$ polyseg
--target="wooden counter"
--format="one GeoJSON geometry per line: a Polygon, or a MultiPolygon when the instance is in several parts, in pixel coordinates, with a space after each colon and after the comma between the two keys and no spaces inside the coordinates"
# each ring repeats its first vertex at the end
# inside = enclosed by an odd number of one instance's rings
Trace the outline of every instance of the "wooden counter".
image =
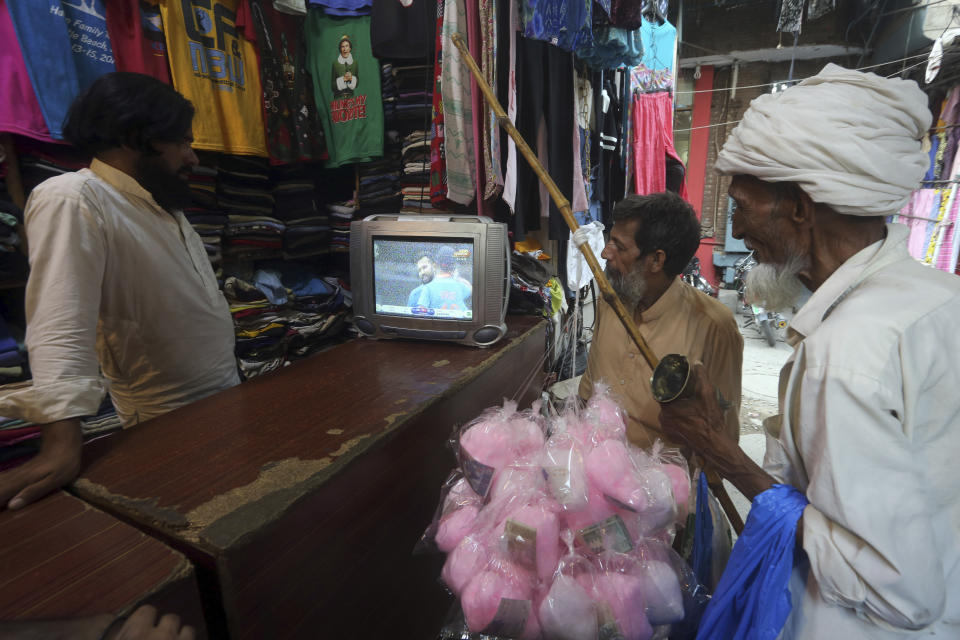
{"type": "Polygon", "coordinates": [[[526,386],[525,404],[538,396],[542,382],[546,323],[536,317],[510,317],[508,336],[489,349],[420,342],[355,340],[97,443],[86,452],[84,471],[72,490],[80,497],[131,522],[186,553],[198,566],[202,590],[220,594],[220,602],[206,608],[213,635],[227,633],[216,625],[224,625],[232,638],[430,638],[440,626],[450,599],[439,582],[440,556],[412,556],[411,551],[433,515],[441,483],[456,463],[447,444],[452,429],[526,386]]]}
{"type": "Polygon", "coordinates": [[[198,629],[198,637],[206,637],[201,605],[193,568],[184,556],[140,531],[61,491],[18,511],[0,511],[0,620],[53,620],[83,617],[106,613],[117,615],[126,614],[140,604],[154,604],[162,613],[176,611],[185,623],[198,629]]]}

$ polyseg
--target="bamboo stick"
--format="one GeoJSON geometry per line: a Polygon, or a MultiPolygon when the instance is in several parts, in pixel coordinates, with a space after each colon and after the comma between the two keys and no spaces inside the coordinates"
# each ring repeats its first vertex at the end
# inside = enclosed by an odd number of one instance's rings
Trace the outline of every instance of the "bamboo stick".
{"type": "MultiPolygon", "coordinates": [[[[498,101],[494,92],[486,82],[478,66],[466,46],[460,34],[452,34],[452,41],[459,51],[490,107],[497,117],[497,121],[507,132],[514,141],[517,147],[548,191],[572,233],[579,227],[569,203],[511,121],[498,101]]],[[[652,370],[656,369],[659,361],[639,332],[631,314],[627,310],[609,283],[589,245],[583,244],[579,248],[598,283],[603,297],[612,307],[629,335],[652,370]]],[[[743,531],[743,522],[719,477],[712,471],[707,471],[709,484],[738,535],[743,531]]]]}
{"type": "MultiPolygon", "coordinates": [[[[575,231],[579,226],[573,214],[570,204],[529,147],[513,124],[482,75],[475,61],[470,54],[460,34],[454,34],[451,39],[459,50],[464,61],[468,66],[485,98],[497,117],[498,122],[507,132],[514,141],[518,149],[547,188],[555,204],[560,211],[571,232],[575,231]]],[[[659,361],[645,341],[629,313],[609,283],[589,245],[584,244],[579,247],[598,284],[604,299],[611,305],[629,335],[652,370],[656,369],[659,361]]]]}

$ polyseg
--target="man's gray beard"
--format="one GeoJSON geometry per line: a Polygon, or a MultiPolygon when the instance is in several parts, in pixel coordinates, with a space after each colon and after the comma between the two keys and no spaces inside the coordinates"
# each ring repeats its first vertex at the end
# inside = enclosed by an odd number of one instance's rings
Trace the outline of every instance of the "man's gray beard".
{"type": "Polygon", "coordinates": [[[768,264],[760,263],[751,268],[746,277],[746,301],[772,311],[784,310],[794,306],[799,300],[804,290],[804,286],[797,275],[809,266],[809,258],[805,256],[793,255],[783,264],[768,264]]]}
{"type": "Polygon", "coordinates": [[[608,266],[605,270],[605,274],[612,287],[619,297],[627,310],[633,311],[638,308],[646,290],[646,282],[642,275],[638,269],[632,269],[624,275],[608,266]]]}

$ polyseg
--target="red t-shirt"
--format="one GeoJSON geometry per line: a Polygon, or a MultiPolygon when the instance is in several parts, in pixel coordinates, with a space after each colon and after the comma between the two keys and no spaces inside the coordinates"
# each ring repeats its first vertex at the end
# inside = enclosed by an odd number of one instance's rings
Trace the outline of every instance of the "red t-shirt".
{"type": "Polygon", "coordinates": [[[164,33],[159,7],[155,4],[144,0],[133,2],[106,2],[106,21],[117,70],[144,73],[169,84],[171,80],[164,33]]]}

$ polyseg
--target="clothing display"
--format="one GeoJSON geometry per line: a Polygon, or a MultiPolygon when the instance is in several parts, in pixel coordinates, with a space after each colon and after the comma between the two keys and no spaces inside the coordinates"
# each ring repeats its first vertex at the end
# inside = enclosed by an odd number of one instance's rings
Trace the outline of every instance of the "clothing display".
{"type": "Polygon", "coordinates": [[[673,107],[671,93],[666,92],[650,93],[637,93],[633,99],[633,119],[632,138],[634,192],[642,195],[662,192],[667,190],[667,161],[673,160],[674,166],[679,165],[680,176],[676,191],[685,199],[687,190],[683,184],[683,166],[674,146],[672,129],[673,107]]]}
{"type": "Polygon", "coordinates": [[[379,63],[373,56],[370,45],[370,16],[347,18],[329,16],[317,11],[312,11],[307,15],[306,30],[308,58],[307,66],[313,76],[316,101],[322,122],[329,155],[327,166],[336,167],[349,163],[365,162],[383,155],[383,106],[381,102],[381,84],[379,76],[379,63]]]}
{"type": "Polygon", "coordinates": [[[281,163],[320,158],[324,155],[323,134],[317,123],[312,82],[306,70],[306,52],[302,19],[275,10],[267,0],[246,0],[238,14],[237,25],[249,41],[257,43],[263,98],[263,108],[266,144],[271,158],[281,163]]]}
{"type": "Polygon", "coordinates": [[[26,340],[34,381],[4,389],[0,395],[0,415],[15,416],[42,424],[67,418],[96,414],[107,387],[124,425],[134,425],[237,383],[229,314],[201,241],[180,211],[167,212],[131,177],[95,159],[90,168],[55,178],[36,188],[30,197],[25,216],[33,268],[25,291],[28,322],[26,340]]]}
{"type": "Polygon", "coordinates": [[[440,86],[442,94],[444,133],[444,149],[447,186],[446,198],[458,204],[469,204],[476,196],[476,178],[477,168],[474,159],[473,115],[470,90],[470,73],[460,53],[451,39],[455,33],[466,39],[466,8],[463,0],[445,0],[441,33],[443,57],[440,86]]]}
{"type": "Polygon", "coordinates": [[[194,104],[198,114],[218,114],[218,117],[196,117],[193,122],[194,148],[246,155],[267,156],[263,116],[262,92],[255,48],[236,25],[237,12],[242,0],[159,0],[174,87],[194,104]]]}
{"type": "Polygon", "coordinates": [[[780,374],[780,415],[766,420],[767,450],[764,468],[777,480],[799,489],[811,501],[802,516],[802,555],[795,560],[791,581],[792,610],[783,630],[782,638],[839,637],[865,640],[902,638],[919,628],[928,637],[956,638],[960,611],[960,551],[956,544],[956,523],[960,521],[960,491],[952,454],[960,445],[953,403],[940,400],[954,397],[960,378],[954,359],[960,345],[955,326],[960,306],[960,280],[924,267],[910,257],[906,248],[907,230],[900,225],[887,225],[886,238],[861,250],[837,269],[813,294],[791,321],[787,339],[795,350],[780,374]]]}
{"type": "Polygon", "coordinates": [[[72,99],[101,75],[116,70],[105,15],[105,0],[90,0],[79,5],[65,0],[4,0],[12,20],[28,73],[48,130],[53,138],[62,140],[62,128],[72,99]]]}
{"type": "MultiPolygon", "coordinates": [[[[736,441],[739,437],[739,411],[741,395],[741,371],[743,339],[732,313],[721,302],[702,293],[677,278],[652,306],[641,313],[638,328],[653,352],[658,354],[683,353],[692,361],[704,363],[708,380],[713,381],[731,408],[725,414],[727,435],[736,441]]],[[[650,447],[657,438],[664,439],[659,424],[660,405],[654,400],[649,383],[652,371],[635,346],[611,307],[601,299],[598,303],[596,325],[587,365],[579,386],[579,396],[585,400],[591,397],[597,384],[603,382],[611,387],[611,392],[627,413],[627,433],[630,441],[643,448],[650,447]]]]}
{"type": "Polygon", "coordinates": [[[412,58],[422,60],[431,56],[434,49],[436,25],[435,21],[434,0],[411,0],[404,2],[373,2],[371,10],[371,40],[373,53],[377,58],[406,59],[412,58]]]}
{"type": "Polygon", "coordinates": [[[14,133],[42,140],[50,140],[50,135],[31,82],[5,0],[0,0],[0,85],[9,88],[0,92],[0,131],[14,133]]]}

